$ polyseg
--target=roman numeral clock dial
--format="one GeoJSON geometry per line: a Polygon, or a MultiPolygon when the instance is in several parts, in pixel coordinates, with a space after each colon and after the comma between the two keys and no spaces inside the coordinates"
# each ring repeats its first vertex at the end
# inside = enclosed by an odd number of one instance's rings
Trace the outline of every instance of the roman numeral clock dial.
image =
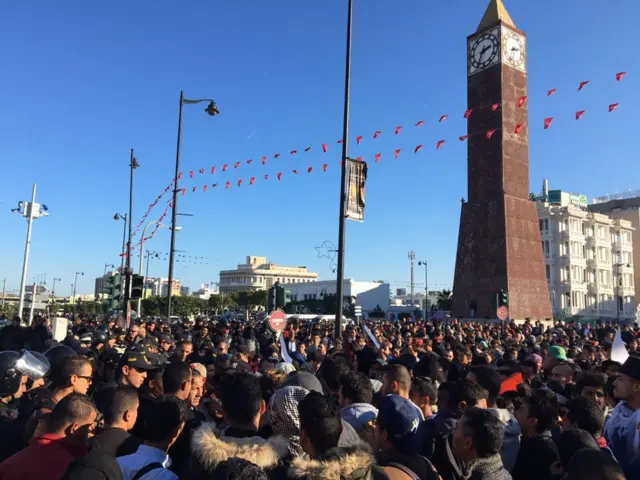
{"type": "Polygon", "coordinates": [[[496,29],[482,34],[469,40],[468,47],[468,71],[469,75],[485,69],[499,62],[500,60],[500,42],[498,36],[498,30],[496,29]]]}

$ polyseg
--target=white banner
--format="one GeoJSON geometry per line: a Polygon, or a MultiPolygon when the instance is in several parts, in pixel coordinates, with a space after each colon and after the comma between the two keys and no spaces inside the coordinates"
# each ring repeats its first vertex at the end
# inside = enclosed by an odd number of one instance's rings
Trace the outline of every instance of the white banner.
{"type": "Polygon", "coordinates": [[[292,364],[292,360],[288,352],[285,340],[283,335],[280,335],[280,339],[281,355],[283,359],[286,363],[292,364]]]}
{"type": "Polygon", "coordinates": [[[380,348],[380,344],[379,343],[367,325],[363,325],[365,326],[363,327],[365,332],[373,343],[374,343],[375,347],[379,349],[380,348]]]}

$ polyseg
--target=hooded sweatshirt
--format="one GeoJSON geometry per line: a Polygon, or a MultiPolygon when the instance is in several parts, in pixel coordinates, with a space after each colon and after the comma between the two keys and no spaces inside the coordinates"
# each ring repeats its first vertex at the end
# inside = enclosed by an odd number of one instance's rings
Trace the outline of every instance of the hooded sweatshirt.
{"type": "Polygon", "coordinates": [[[634,411],[627,406],[626,402],[620,402],[614,409],[611,415],[607,421],[604,428],[603,435],[606,439],[609,447],[625,472],[630,468],[632,462],[636,456],[640,455],[640,409],[634,411]]]}
{"type": "Polygon", "coordinates": [[[366,403],[353,403],[341,409],[340,413],[341,419],[351,425],[357,432],[368,424],[376,419],[378,414],[378,410],[370,404],[366,403]]]}
{"type": "Polygon", "coordinates": [[[514,467],[519,453],[520,447],[521,428],[518,422],[512,414],[508,410],[504,409],[493,408],[487,410],[497,416],[504,426],[504,442],[500,454],[504,468],[511,473],[514,467]]]}

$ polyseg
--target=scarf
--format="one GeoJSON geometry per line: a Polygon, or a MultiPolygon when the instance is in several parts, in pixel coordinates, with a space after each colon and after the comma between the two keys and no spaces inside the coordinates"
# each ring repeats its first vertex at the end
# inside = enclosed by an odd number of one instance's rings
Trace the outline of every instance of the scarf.
{"type": "Polygon", "coordinates": [[[276,435],[282,435],[290,441],[289,452],[295,457],[304,456],[304,452],[300,444],[300,420],[298,410],[298,403],[307,396],[310,390],[297,386],[286,386],[277,391],[272,397],[269,404],[269,412],[268,416],[270,425],[276,435]]]}

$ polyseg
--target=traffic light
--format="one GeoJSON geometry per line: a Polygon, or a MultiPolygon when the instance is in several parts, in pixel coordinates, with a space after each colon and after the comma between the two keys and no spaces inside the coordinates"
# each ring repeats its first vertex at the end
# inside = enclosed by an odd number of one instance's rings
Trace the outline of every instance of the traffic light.
{"type": "Polygon", "coordinates": [[[269,289],[268,294],[268,311],[272,311],[279,308],[283,310],[286,305],[288,300],[288,293],[285,289],[285,287],[281,285],[278,281],[269,289]]]}
{"type": "Polygon", "coordinates": [[[118,308],[121,303],[124,286],[123,283],[124,278],[121,274],[117,273],[114,277],[114,285],[113,292],[111,296],[111,308],[113,309],[118,308]]]}
{"type": "Polygon", "coordinates": [[[139,299],[143,297],[144,285],[144,276],[133,274],[131,280],[131,294],[130,298],[136,300],[134,299],[139,299]]]}
{"type": "Polygon", "coordinates": [[[504,306],[508,306],[508,292],[503,289],[501,289],[498,293],[498,307],[504,306]]]}
{"type": "Polygon", "coordinates": [[[120,300],[121,290],[121,277],[119,273],[113,275],[107,275],[103,276],[103,287],[102,292],[105,296],[106,303],[108,304],[108,308],[112,309],[117,308],[120,300]]]}

